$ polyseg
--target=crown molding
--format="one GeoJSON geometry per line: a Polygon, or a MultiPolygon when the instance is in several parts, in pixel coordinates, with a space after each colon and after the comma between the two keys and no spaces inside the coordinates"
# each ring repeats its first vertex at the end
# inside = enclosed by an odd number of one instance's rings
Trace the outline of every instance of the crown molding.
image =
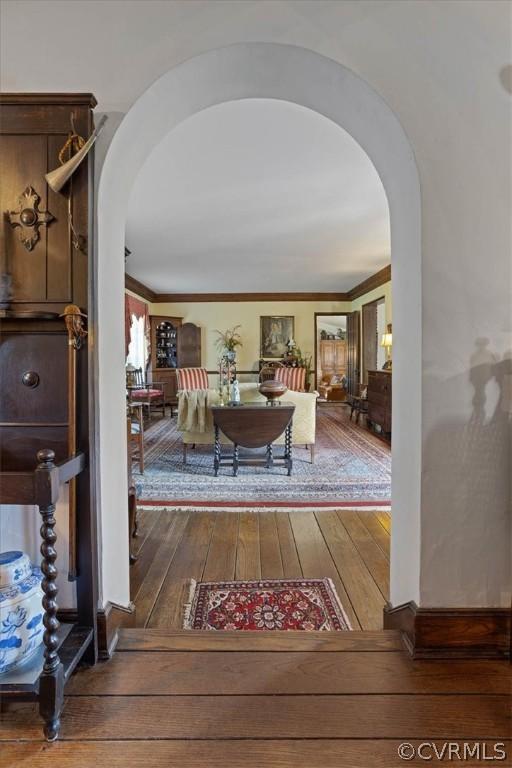
{"type": "Polygon", "coordinates": [[[350,290],[347,295],[349,301],[352,301],[381,286],[391,280],[391,265],[388,265],[381,270],[360,283],[350,290]]]}
{"type": "Polygon", "coordinates": [[[175,303],[230,302],[299,301],[317,301],[350,302],[379,287],[391,280],[391,266],[390,264],[347,292],[297,292],[239,293],[157,293],[126,273],[125,278],[125,287],[148,301],[152,303],[175,303]]]}
{"type": "Polygon", "coordinates": [[[125,288],[131,291],[141,297],[152,303],[157,301],[157,294],[151,289],[139,281],[129,275],[130,274],[125,273],[125,288]]]}
{"type": "Polygon", "coordinates": [[[251,293],[195,293],[157,294],[155,301],[159,303],[200,302],[240,302],[285,301],[327,301],[342,302],[347,300],[347,293],[293,292],[251,293]]]}

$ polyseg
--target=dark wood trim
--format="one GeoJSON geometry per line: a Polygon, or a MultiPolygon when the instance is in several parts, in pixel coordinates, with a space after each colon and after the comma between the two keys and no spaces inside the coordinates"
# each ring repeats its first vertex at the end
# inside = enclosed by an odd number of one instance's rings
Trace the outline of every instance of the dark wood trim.
{"type": "Polygon", "coordinates": [[[418,608],[415,602],[411,602],[394,607],[389,604],[384,608],[384,628],[401,631],[404,642],[413,658],[510,658],[511,618],[510,608],[418,608]]]}
{"type": "MultiPolygon", "coordinates": [[[[385,296],[381,296],[373,300],[362,304],[361,309],[361,332],[360,336],[361,352],[361,360],[362,384],[368,384],[368,370],[365,365],[365,344],[366,340],[365,333],[365,308],[374,304],[377,306],[380,302],[385,302],[385,296]]],[[[371,368],[373,369],[377,367],[377,361],[378,355],[376,355],[375,365],[371,368]]]]}
{"type": "Polygon", "coordinates": [[[99,657],[103,659],[110,658],[113,654],[117,644],[119,636],[119,631],[122,626],[130,627],[135,626],[135,605],[132,604],[127,608],[108,602],[104,609],[98,612],[98,637],[99,657]]]}
{"type": "Polygon", "coordinates": [[[127,289],[150,302],[155,302],[157,299],[157,294],[148,287],[125,272],[125,289],[127,289]]]}
{"type": "Polygon", "coordinates": [[[347,300],[352,301],[383,285],[391,280],[391,265],[389,265],[360,283],[353,288],[346,294],[347,300]]]}
{"type": "Polygon", "coordinates": [[[97,101],[95,97],[92,93],[5,93],[0,95],[0,105],[73,105],[77,104],[91,108],[97,107],[97,101]]]}
{"type": "MultiPolygon", "coordinates": [[[[127,608],[108,602],[105,607],[97,610],[98,648],[98,654],[100,659],[107,659],[111,658],[116,648],[119,637],[119,632],[122,627],[127,628],[133,628],[135,625],[135,606],[133,603],[127,608]]],[[[58,612],[58,619],[63,622],[74,622],[78,621],[77,609],[60,609],[58,612]]]]}
{"type": "Polygon", "coordinates": [[[346,293],[323,293],[319,292],[315,293],[293,292],[276,292],[272,293],[196,293],[156,294],[154,301],[158,303],[203,302],[250,302],[273,301],[330,301],[343,302],[348,300],[346,293]]]}
{"type": "MultiPolygon", "coordinates": [[[[321,301],[350,302],[391,280],[391,264],[347,292],[299,292],[245,293],[157,293],[141,282],[125,273],[125,288],[133,292],[152,303],[178,303],[225,302],[298,301],[321,301]]],[[[343,312],[320,313],[321,314],[347,314],[343,312]]]]}

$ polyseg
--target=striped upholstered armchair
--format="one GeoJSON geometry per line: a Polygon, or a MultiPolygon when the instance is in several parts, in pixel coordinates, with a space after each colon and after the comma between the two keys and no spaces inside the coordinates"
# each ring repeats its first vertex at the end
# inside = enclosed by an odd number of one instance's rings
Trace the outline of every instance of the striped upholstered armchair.
{"type": "Polygon", "coordinates": [[[278,367],[275,372],[275,380],[284,384],[290,391],[304,392],[306,388],[306,368],[302,367],[278,367]]]}
{"type": "Polygon", "coordinates": [[[207,370],[204,368],[197,367],[195,368],[179,368],[176,370],[178,391],[187,390],[197,390],[208,389],[209,386],[207,370]]]}

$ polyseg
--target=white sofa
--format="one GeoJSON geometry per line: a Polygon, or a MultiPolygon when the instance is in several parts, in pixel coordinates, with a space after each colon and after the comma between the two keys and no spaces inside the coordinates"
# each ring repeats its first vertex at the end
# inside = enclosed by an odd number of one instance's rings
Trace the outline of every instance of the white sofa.
{"type": "MultiPolygon", "coordinates": [[[[299,392],[288,390],[282,398],[283,401],[293,403],[295,407],[293,421],[292,440],[294,445],[308,446],[312,464],[314,461],[314,451],[316,436],[316,401],[318,396],[318,392],[299,392]]],[[[209,413],[206,420],[206,428],[204,432],[182,430],[184,454],[184,462],[186,462],[188,445],[213,445],[214,441],[213,419],[209,413]]],[[[258,390],[258,384],[242,383],[240,387],[241,402],[260,401],[267,400],[258,390]]],[[[213,404],[221,399],[216,391],[209,390],[209,401],[213,404]]],[[[231,442],[222,434],[221,441],[227,445],[231,442]]],[[[179,411],[182,393],[178,391],[178,409],[179,411]]],[[[284,443],[284,434],[275,442],[279,444],[284,443]]]]}

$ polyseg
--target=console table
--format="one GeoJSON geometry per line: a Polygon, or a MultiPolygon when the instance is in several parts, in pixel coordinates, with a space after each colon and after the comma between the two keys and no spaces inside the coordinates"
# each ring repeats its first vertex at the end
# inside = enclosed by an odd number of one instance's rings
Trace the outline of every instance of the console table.
{"type": "Polygon", "coordinates": [[[214,424],[215,437],[214,458],[214,473],[217,478],[220,466],[228,465],[233,467],[233,476],[237,476],[240,465],[263,466],[270,468],[277,462],[286,468],[289,477],[292,471],[292,425],[295,406],[285,402],[274,405],[263,402],[255,402],[232,405],[216,406],[211,408],[214,424]],[[240,458],[239,447],[252,449],[266,447],[266,458],[240,458]],[[233,443],[233,452],[228,456],[221,453],[220,431],[233,443]],[[285,432],[284,455],[274,456],[272,443],[285,432]]]}

